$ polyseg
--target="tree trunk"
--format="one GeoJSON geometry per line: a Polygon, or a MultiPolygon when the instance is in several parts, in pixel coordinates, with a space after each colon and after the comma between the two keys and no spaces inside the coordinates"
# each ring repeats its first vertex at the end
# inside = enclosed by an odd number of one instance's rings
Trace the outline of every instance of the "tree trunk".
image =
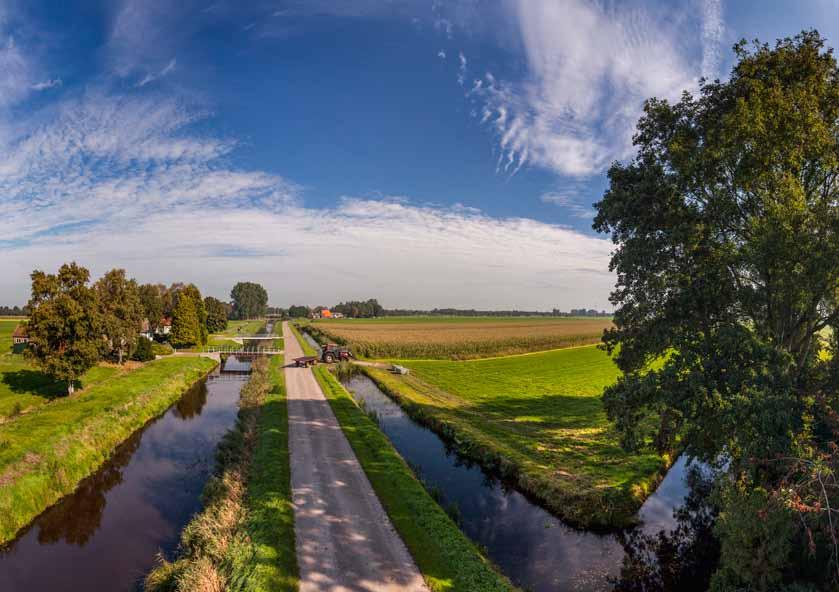
{"type": "Polygon", "coordinates": [[[75,389],[74,385],[74,381],[75,380],[72,379],[68,380],[68,386],[67,388],[68,392],[68,396],[72,395],[73,394],[75,389]]]}
{"type": "Polygon", "coordinates": [[[123,349],[120,347],[118,350],[118,364],[121,365],[122,365],[123,361],[123,349]]]}

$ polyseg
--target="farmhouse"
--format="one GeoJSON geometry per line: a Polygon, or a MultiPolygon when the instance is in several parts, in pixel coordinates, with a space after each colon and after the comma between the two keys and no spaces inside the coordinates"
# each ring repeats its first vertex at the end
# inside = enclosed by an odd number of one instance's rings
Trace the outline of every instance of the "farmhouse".
{"type": "Polygon", "coordinates": [[[172,319],[169,317],[165,317],[161,319],[161,320],[155,332],[159,335],[167,335],[170,333],[172,325],[172,319]]]}
{"type": "Polygon", "coordinates": [[[15,329],[12,335],[13,343],[15,345],[28,343],[29,339],[26,327],[24,324],[19,324],[15,329]]]}

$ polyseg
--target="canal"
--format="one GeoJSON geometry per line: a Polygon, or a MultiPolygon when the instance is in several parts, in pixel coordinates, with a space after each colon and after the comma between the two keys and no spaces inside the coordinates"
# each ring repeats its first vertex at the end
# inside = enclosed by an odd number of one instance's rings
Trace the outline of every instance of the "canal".
{"type": "MultiPolygon", "coordinates": [[[[413,421],[365,375],[357,374],[342,382],[368,412],[375,413],[381,428],[402,456],[456,518],[465,534],[485,549],[492,560],[516,585],[533,592],[564,590],[596,592],[611,589],[610,579],[618,576],[625,550],[616,534],[600,534],[572,528],[516,491],[451,450],[435,433],[413,421]]],[[[681,505],[688,492],[685,477],[688,463],[682,458],[675,463],[655,493],[647,499],[640,511],[643,532],[652,533],[672,529],[675,525],[673,510],[681,505]]]]}
{"type": "Polygon", "coordinates": [[[181,530],[201,505],[201,492],[214,466],[216,447],[221,438],[234,424],[238,409],[239,392],[247,377],[250,362],[229,358],[223,368],[214,370],[206,379],[193,386],[162,416],[146,425],[118,447],[101,469],[80,483],[76,491],[45,511],[16,539],[0,550],[0,590],[38,592],[93,590],[107,592],[126,592],[138,589],[143,577],[153,566],[159,551],[171,559],[177,547],[181,530]]]}

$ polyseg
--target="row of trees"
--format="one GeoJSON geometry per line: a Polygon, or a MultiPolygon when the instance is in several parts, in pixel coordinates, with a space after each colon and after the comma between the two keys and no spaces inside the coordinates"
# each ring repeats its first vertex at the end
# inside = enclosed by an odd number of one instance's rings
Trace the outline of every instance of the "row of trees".
{"type": "Polygon", "coordinates": [[[89,271],[75,263],[62,265],[57,274],[48,274],[42,271],[33,272],[27,331],[30,341],[25,353],[51,377],[67,382],[69,394],[73,392],[74,385],[81,375],[101,359],[111,359],[121,364],[133,354],[145,360],[153,357],[151,343],[140,335],[144,328],[161,336],[163,319],[171,319],[171,331],[167,337],[173,346],[182,347],[206,344],[208,333],[224,331],[230,306],[213,297],[203,298],[196,285],[177,283],[167,287],[160,284],[139,285],[121,269],[112,269],[91,285],[89,271]]]}
{"type": "Polygon", "coordinates": [[[26,316],[29,314],[29,310],[27,306],[20,307],[16,305],[11,307],[9,306],[0,306],[0,316],[26,316]]]}

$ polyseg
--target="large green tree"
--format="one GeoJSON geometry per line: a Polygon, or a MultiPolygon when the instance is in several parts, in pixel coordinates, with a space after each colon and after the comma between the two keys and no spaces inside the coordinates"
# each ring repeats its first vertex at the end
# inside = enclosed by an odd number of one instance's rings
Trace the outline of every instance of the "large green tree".
{"type": "Polygon", "coordinates": [[[204,303],[207,314],[207,320],[206,325],[209,333],[218,333],[223,331],[227,328],[228,322],[228,317],[227,306],[221,301],[213,297],[209,296],[204,299],[204,303]]]}
{"type": "Polygon", "coordinates": [[[96,292],[88,285],[89,271],[75,263],[63,265],[55,275],[36,270],[31,274],[32,285],[29,303],[30,314],[27,329],[30,342],[25,354],[54,379],[66,382],[68,394],[73,394],[76,380],[99,360],[102,337],[102,329],[97,304],[96,292]]]}
{"type": "Polygon", "coordinates": [[[181,289],[178,293],[178,301],[183,298],[189,298],[193,303],[196,313],[198,319],[199,327],[196,344],[202,345],[206,343],[208,335],[207,324],[207,311],[200,290],[193,284],[188,284],[181,289]]]}
{"type": "Polygon", "coordinates": [[[803,578],[820,587],[839,581],[839,531],[829,509],[839,502],[835,479],[838,400],[830,363],[819,358],[823,330],[837,327],[837,289],[839,285],[839,67],[817,32],[807,32],[773,45],[735,45],[738,60],[727,82],[703,82],[697,96],[686,95],[676,104],[649,99],[635,137],[637,156],[630,162],[611,166],[608,189],[598,205],[594,228],[610,234],[616,246],[611,264],[618,281],[611,298],[616,307],[615,326],[603,339],[625,375],[604,396],[605,407],[631,449],[653,443],[663,450],[672,448],[678,435],[689,453],[710,462],[725,459],[728,477],[720,483],[722,511],[717,531],[722,540],[723,561],[713,583],[717,589],[769,589],[803,578]]]}
{"type": "Polygon", "coordinates": [[[141,284],[138,289],[140,301],[143,311],[144,318],[148,320],[150,332],[154,332],[158,327],[160,322],[164,315],[164,306],[163,295],[166,291],[165,286],[158,284],[141,284]]]}
{"type": "Polygon", "coordinates": [[[116,356],[118,363],[122,364],[124,358],[131,354],[136,344],[143,317],[143,307],[141,303],[139,290],[135,280],[126,278],[125,269],[113,269],[107,273],[93,285],[96,292],[102,329],[104,337],[103,343],[107,354],[116,356]]]}
{"type": "Polygon", "coordinates": [[[266,314],[268,298],[268,294],[264,287],[257,283],[249,282],[239,282],[233,288],[231,292],[231,297],[235,319],[249,319],[262,317],[266,314]]]}
{"type": "Polygon", "coordinates": [[[187,297],[179,297],[173,313],[172,329],[170,335],[170,340],[173,346],[178,347],[186,347],[202,343],[202,329],[196,309],[194,299],[187,297]]]}

